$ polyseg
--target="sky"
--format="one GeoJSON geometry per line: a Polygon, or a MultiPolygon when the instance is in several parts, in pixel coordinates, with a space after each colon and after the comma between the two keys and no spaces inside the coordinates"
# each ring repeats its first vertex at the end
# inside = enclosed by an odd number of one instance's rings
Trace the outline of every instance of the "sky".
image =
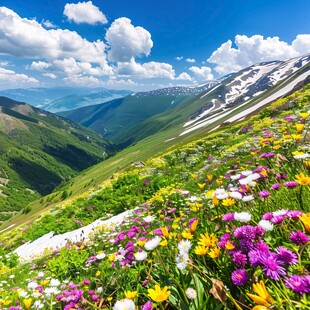
{"type": "Polygon", "coordinates": [[[310,53],[310,0],[255,0],[129,0],[95,0],[91,1],[37,0],[0,0],[0,89],[40,87],[72,86],[76,87],[104,87],[110,89],[147,90],[176,85],[197,85],[216,79],[259,62],[275,60],[284,60],[310,53]]]}

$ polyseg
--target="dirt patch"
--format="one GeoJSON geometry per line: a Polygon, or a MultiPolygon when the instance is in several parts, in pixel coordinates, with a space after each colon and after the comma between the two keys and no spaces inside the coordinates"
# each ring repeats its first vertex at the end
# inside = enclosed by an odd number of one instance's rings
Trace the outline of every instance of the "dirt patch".
{"type": "Polygon", "coordinates": [[[9,179],[4,178],[0,178],[0,184],[5,185],[3,186],[7,186],[9,182],[9,179]]]}

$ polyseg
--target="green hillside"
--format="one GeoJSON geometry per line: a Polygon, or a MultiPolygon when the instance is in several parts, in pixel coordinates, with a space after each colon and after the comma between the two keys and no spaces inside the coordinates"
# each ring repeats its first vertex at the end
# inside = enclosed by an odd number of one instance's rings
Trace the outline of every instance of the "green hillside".
{"type": "Polygon", "coordinates": [[[4,221],[23,208],[25,213],[29,211],[25,206],[30,202],[52,192],[60,183],[70,179],[79,172],[97,163],[107,156],[105,152],[110,153],[112,149],[111,145],[89,129],[85,128],[78,124],[42,110],[37,109],[26,104],[17,102],[0,96],[0,221],[4,221]]]}

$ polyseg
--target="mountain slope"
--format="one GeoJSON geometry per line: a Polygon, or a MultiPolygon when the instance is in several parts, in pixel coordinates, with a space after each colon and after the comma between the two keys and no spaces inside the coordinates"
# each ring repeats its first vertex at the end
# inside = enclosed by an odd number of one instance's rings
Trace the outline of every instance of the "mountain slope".
{"type": "Polygon", "coordinates": [[[165,111],[169,111],[186,100],[207,89],[217,83],[211,82],[198,87],[172,87],[146,92],[140,92],[126,96],[126,97],[107,102],[96,106],[90,106],[70,111],[59,112],[58,114],[62,116],[78,122],[83,125],[91,128],[100,134],[106,137],[116,143],[119,143],[119,137],[130,129],[148,118],[165,111]]]}
{"type": "Polygon", "coordinates": [[[1,214],[0,221],[4,220],[23,207],[29,202],[41,196],[49,193],[63,181],[69,179],[80,171],[85,169],[103,159],[107,155],[102,155],[111,152],[112,146],[92,131],[78,124],[47,112],[33,107],[27,104],[14,101],[5,97],[0,97],[0,211],[6,214],[1,214]]]}

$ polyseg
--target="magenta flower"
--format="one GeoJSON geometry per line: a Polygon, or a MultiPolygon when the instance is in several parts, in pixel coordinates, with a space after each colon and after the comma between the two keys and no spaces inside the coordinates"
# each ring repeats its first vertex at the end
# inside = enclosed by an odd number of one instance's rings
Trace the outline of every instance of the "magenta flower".
{"type": "Polygon", "coordinates": [[[280,260],[278,258],[276,254],[274,253],[261,253],[259,257],[259,262],[263,267],[262,269],[265,275],[270,278],[274,280],[279,280],[280,276],[284,276],[286,275],[286,271],[284,267],[281,265],[285,264],[280,260]]]}
{"type": "Polygon", "coordinates": [[[284,183],[284,187],[285,186],[288,188],[294,188],[298,186],[298,183],[295,181],[288,181],[284,183]]]}
{"type": "Polygon", "coordinates": [[[248,280],[248,276],[246,272],[247,271],[243,269],[240,269],[236,270],[232,273],[231,278],[233,283],[238,286],[243,286],[248,280]]]}
{"type": "Polygon", "coordinates": [[[151,301],[147,301],[142,307],[142,310],[152,310],[152,302],[151,301]]]}
{"type": "Polygon", "coordinates": [[[90,280],[85,279],[84,282],[83,280],[84,285],[89,285],[90,284],[90,280]]]}
{"type": "Polygon", "coordinates": [[[237,268],[244,268],[247,262],[247,258],[245,254],[241,253],[241,251],[237,251],[232,254],[232,260],[234,264],[237,268]]]}
{"type": "Polygon", "coordinates": [[[291,242],[292,242],[298,245],[303,245],[309,242],[310,240],[310,239],[307,235],[300,231],[296,231],[291,233],[289,239],[290,237],[291,242]]]}
{"type": "Polygon", "coordinates": [[[268,190],[261,190],[263,191],[259,192],[259,196],[263,198],[266,198],[270,196],[270,194],[268,190]]]}
{"type": "Polygon", "coordinates": [[[280,183],[276,183],[272,185],[271,188],[271,189],[275,190],[279,189],[282,185],[280,183]]]}
{"type": "Polygon", "coordinates": [[[283,173],[277,173],[276,176],[277,179],[286,179],[287,178],[287,174],[283,173]]]}
{"type": "Polygon", "coordinates": [[[228,213],[224,215],[223,214],[222,219],[223,221],[228,222],[234,220],[234,213],[228,213]]]}
{"type": "Polygon", "coordinates": [[[297,264],[298,261],[297,256],[295,253],[288,249],[284,247],[280,246],[281,247],[277,247],[276,250],[278,254],[277,255],[278,258],[285,263],[290,264],[297,264]]]}
{"type": "Polygon", "coordinates": [[[287,288],[291,289],[301,295],[304,293],[309,293],[310,291],[310,276],[308,275],[304,276],[294,275],[290,277],[285,279],[285,281],[284,281],[287,288]]]}

